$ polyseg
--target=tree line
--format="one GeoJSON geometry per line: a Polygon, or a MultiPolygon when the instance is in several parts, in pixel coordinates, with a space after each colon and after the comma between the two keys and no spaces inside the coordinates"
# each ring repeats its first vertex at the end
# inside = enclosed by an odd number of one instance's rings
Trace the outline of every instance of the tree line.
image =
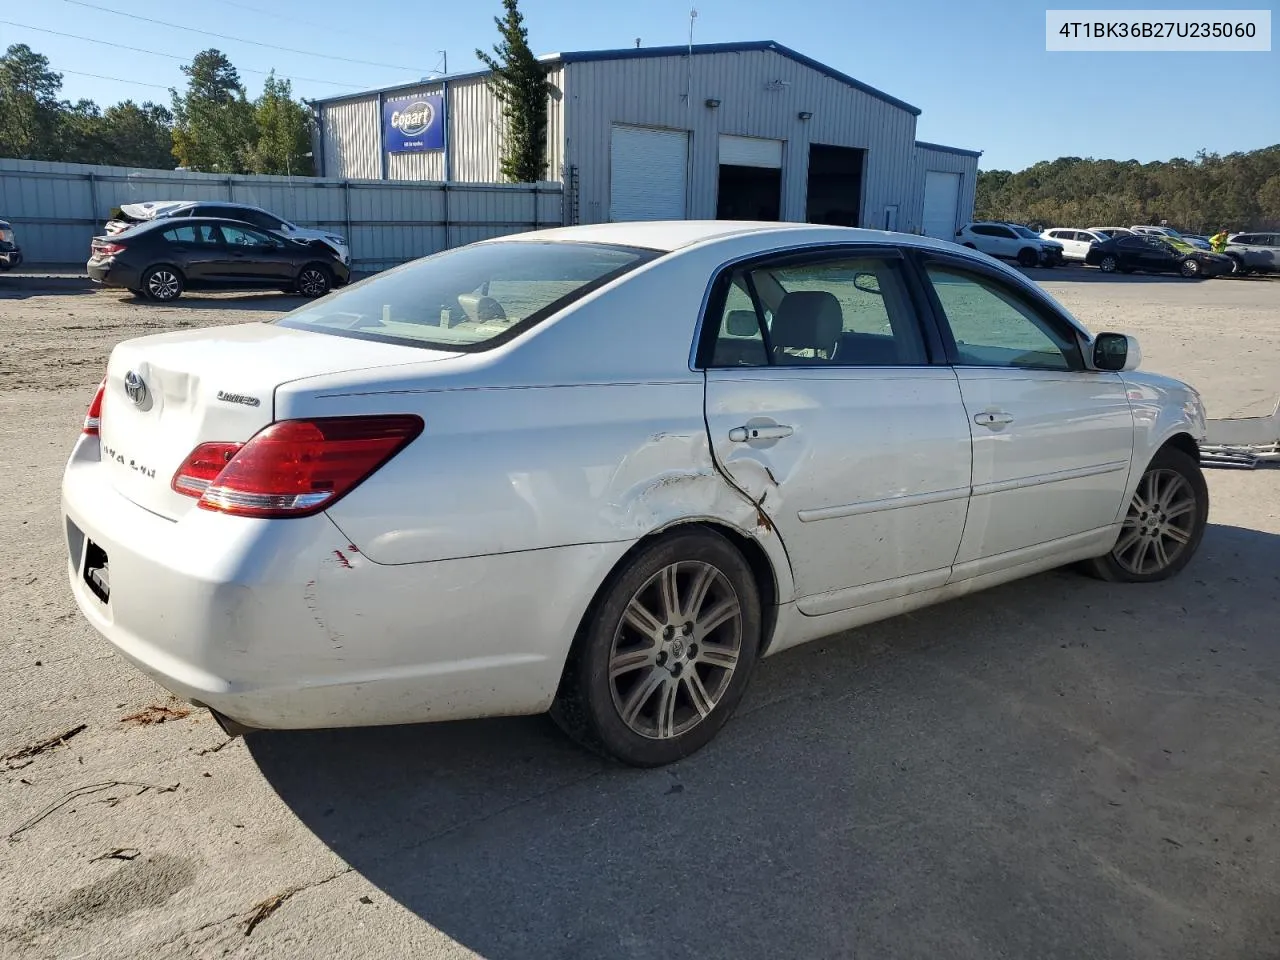
{"type": "Polygon", "coordinates": [[[1224,228],[1233,231],[1280,228],[1280,143],[1257,150],[1221,155],[1200,150],[1193,160],[1180,158],[1149,163],[1067,157],[1038,163],[1017,173],[1006,170],[980,171],[976,186],[975,213],[978,218],[1004,220],[1046,227],[1122,226],[1167,223],[1186,233],[1210,234],[1224,228]]]}
{"type": "Polygon", "coordinates": [[[202,50],[182,69],[188,80],[185,90],[170,89],[171,106],[128,100],[102,109],[88,98],[72,102],[61,98],[62,75],[50,69],[48,58],[24,44],[14,44],[0,58],[0,157],[165,169],[182,168],[204,172],[311,176],[315,173],[311,153],[313,118],[309,108],[293,98],[290,82],[269,74],[260,96],[251,101],[237,71],[225,55],[216,49],[202,50]]]}

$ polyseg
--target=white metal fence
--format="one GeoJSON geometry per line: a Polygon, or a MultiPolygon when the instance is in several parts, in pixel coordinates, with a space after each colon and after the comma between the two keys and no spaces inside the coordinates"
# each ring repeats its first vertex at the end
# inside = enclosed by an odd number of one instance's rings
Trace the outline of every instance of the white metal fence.
{"type": "Polygon", "coordinates": [[[520,184],[453,183],[225,175],[8,159],[0,159],[0,218],[12,222],[26,261],[33,264],[73,264],[87,261],[91,237],[100,232],[113,209],[125,203],[164,200],[222,200],[257,205],[301,226],[330,228],[348,239],[355,269],[367,271],[383,269],[411,259],[486,238],[563,224],[562,186],[558,183],[520,184]]]}

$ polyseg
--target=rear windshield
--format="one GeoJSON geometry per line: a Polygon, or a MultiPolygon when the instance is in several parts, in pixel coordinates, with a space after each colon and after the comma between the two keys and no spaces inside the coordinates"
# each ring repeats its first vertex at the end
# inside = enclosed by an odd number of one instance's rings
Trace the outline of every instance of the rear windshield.
{"type": "Polygon", "coordinates": [[[490,349],[558,311],[580,297],[659,255],[658,251],[623,246],[570,242],[510,241],[478,244],[454,249],[384,272],[275,320],[281,326],[436,349],[468,351],[490,349]]]}

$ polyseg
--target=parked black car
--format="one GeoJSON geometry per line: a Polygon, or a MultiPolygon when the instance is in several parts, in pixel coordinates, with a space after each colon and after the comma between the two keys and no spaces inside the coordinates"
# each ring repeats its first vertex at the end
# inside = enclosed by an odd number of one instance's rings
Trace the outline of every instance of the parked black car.
{"type": "Polygon", "coordinates": [[[1118,236],[1092,246],[1086,255],[1085,263],[1094,266],[1107,273],[1117,271],[1131,273],[1138,270],[1153,273],[1176,272],[1189,279],[1197,279],[1229,274],[1235,269],[1231,258],[1195,248],[1188,244],[1178,244],[1160,236],[1132,234],[1118,236]]]}
{"type": "Polygon", "coordinates": [[[94,238],[87,271],[90,278],[105,285],[124,288],[155,301],[172,301],[185,290],[216,289],[277,289],[310,297],[320,297],[332,288],[349,283],[350,269],[327,244],[320,241],[300,242],[271,235],[244,222],[217,218],[183,218],[180,222],[164,219],[143,223],[119,233],[94,238]]]}
{"type": "Polygon", "coordinates": [[[10,223],[0,218],[0,271],[8,270],[21,264],[23,258],[21,250],[17,244],[14,232],[10,223]]]}

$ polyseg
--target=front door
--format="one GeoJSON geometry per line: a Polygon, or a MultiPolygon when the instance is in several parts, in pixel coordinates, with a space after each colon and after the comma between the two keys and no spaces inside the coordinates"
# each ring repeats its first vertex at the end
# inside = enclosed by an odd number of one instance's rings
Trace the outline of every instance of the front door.
{"type": "Polygon", "coordinates": [[[801,611],[818,615],[941,585],[948,577],[963,530],[970,483],[970,436],[957,379],[947,366],[930,366],[919,316],[905,278],[905,265],[896,251],[846,250],[753,263],[721,278],[707,321],[719,329],[707,363],[706,418],[716,461],[736,486],[755,501],[777,530],[791,561],[801,611]]]}
{"type": "Polygon", "coordinates": [[[220,280],[239,285],[286,286],[293,281],[295,269],[293,260],[284,246],[286,242],[251,227],[223,223],[219,227],[223,240],[221,261],[219,265],[220,280]]]}
{"type": "Polygon", "coordinates": [[[1123,503],[1133,446],[1134,426],[1125,384],[1117,373],[1086,370],[1078,338],[1069,324],[1008,277],[940,255],[928,255],[925,267],[957,374],[973,437],[973,493],[964,534],[956,560],[958,578],[1020,561],[1016,551],[1102,530],[1116,522],[1123,503]]]}

